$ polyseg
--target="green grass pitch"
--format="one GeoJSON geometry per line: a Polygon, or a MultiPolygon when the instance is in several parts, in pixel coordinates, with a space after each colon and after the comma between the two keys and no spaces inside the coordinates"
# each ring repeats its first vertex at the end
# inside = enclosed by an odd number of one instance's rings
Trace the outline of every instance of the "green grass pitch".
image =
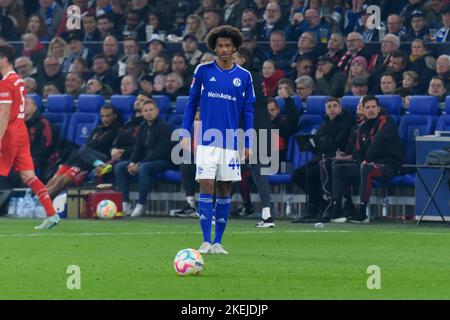
{"type": "Polygon", "coordinates": [[[277,221],[276,229],[262,230],[254,228],[256,220],[244,219],[230,219],[223,241],[224,248],[231,253],[227,256],[204,256],[205,268],[200,276],[181,277],[176,275],[172,265],[175,254],[181,249],[191,247],[197,248],[202,242],[200,227],[195,219],[164,218],[149,218],[107,221],[93,220],[65,220],[54,229],[37,232],[32,227],[40,222],[36,220],[20,220],[1,218],[0,223],[0,299],[248,299],[450,299],[450,230],[442,224],[416,226],[412,224],[390,223],[379,223],[367,225],[327,225],[322,229],[316,229],[311,225],[294,225],[286,221],[277,221]],[[81,290],[68,290],[66,284],[71,274],[66,273],[68,265],[78,265],[81,271],[81,290]],[[381,272],[381,289],[368,290],[367,284],[369,265],[378,265],[381,272]]]}

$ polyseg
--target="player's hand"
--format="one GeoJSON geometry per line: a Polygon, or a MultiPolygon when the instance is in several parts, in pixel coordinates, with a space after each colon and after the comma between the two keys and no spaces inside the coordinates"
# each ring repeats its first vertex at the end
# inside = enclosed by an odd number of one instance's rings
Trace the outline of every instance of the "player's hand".
{"type": "Polygon", "coordinates": [[[182,149],[188,152],[191,152],[191,139],[187,137],[183,137],[181,141],[180,142],[182,149]]]}
{"type": "Polygon", "coordinates": [[[247,148],[245,148],[242,155],[241,161],[249,160],[253,153],[251,149],[247,148]]]}

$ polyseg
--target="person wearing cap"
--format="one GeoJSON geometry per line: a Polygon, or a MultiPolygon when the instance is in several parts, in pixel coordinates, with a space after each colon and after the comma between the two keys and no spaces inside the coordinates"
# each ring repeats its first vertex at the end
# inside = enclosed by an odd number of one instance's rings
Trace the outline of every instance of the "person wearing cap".
{"type": "Polygon", "coordinates": [[[443,8],[441,12],[442,18],[442,23],[443,25],[436,34],[436,40],[439,44],[440,43],[450,42],[450,4],[443,8]]]}
{"type": "Polygon", "coordinates": [[[346,93],[346,95],[360,96],[364,96],[368,94],[368,82],[366,77],[362,76],[356,76],[351,79],[350,82],[351,87],[351,91],[346,93]]]}
{"type": "Polygon", "coordinates": [[[194,34],[188,34],[183,37],[182,44],[183,53],[188,62],[190,66],[194,67],[198,65],[204,53],[198,49],[198,40],[194,34]]]}
{"type": "Polygon", "coordinates": [[[346,78],[342,71],[338,67],[334,65],[330,57],[325,55],[319,57],[317,68],[315,75],[316,83],[316,90],[318,95],[324,95],[336,97],[341,97],[344,95],[345,89],[346,78]]]}
{"type": "Polygon", "coordinates": [[[294,80],[298,78],[298,77],[305,76],[305,75],[313,77],[314,75],[314,62],[310,56],[308,55],[303,55],[296,57],[294,69],[295,67],[295,74],[293,78],[290,78],[294,80]]]}
{"type": "Polygon", "coordinates": [[[353,60],[350,69],[349,74],[347,78],[348,80],[346,84],[346,90],[344,91],[348,92],[351,89],[352,85],[351,80],[355,77],[365,77],[366,79],[370,76],[367,70],[367,62],[364,58],[364,57],[359,56],[354,59],[353,60]]]}
{"type": "Polygon", "coordinates": [[[70,70],[70,66],[73,62],[75,58],[82,58],[86,60],[89,66],[91,66],[92,60],[92,52],[87,48],[83,46],[83,36],[81,32],[77,31],[74,31],[68,34],[68,43],[69,53],[63,62],[62,67],[62,72],[67,74],[70,70]]]}
{"type": "Polygon", "coordinates": [[[408,0],[406,5],[404,6],[400,12],[400,16],[402,17],[404,21],[404,25],[409,26],[411,22],[411,13],[417,10],[422,12],[425,4],[426,4],[427,0],[408,0]]]}
{"type": "Polygon", "coordinates": [[[404,35],[404,36],[400,38],[404,41],[412,41],[416,39],[423,39],[428,41],[430,39],[429,30],[424,14],[422,11],[417,10],[412,12],[411,17],[411,21],[410,28],[404,35]]]}
{"type": "Polygon", "coordinates": [[[256,72],[258,72],[262,70],[262,64],[265,59],[266,61],[266,52],[261,48],[262,47],[257,45],[257,40],[255,35],[251,32],[247,32],[244,36],[242,46],[251,51],[251,53],[253,57],[252,69],[256,72]]]}
{"type": "Polygon", "coordinates": [[[165,49],[165,44],[160,35],[158,34],[153,34],[147,44],[148,46],[148,50],[147,54],[144,55],[143,59],[146,64],[146,70],[149,71],[153,69],[153,67],[154,59],[159,55],[163,53],[165,49]]]}

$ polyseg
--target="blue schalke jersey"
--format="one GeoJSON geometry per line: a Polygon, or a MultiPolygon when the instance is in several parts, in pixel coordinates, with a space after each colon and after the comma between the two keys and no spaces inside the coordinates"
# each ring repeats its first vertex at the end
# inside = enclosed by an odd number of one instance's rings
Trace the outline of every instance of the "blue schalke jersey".
{"type": "MultiPolygon", "coordinates": [[[[239,128],[241,118],[243,131],[253,128],[253,117],[255,97],[252,79],[250,72],[243,68],[235,64],[231,69],[225,70],[221,69],[216,61],[198,65],[195,71],[190,91],[190,96],[184,113],[183,128],[190,132],[198,104],[200,107],[200,117],[202,128],[201,135],[211,128],[222,133],[222,142],[218,141],[205,141],[205,136],[201,141],[200,145],[211,145],[231,149],[236,149],[236,145],[232,146],[226,146],[226,130],[231,129],[235,130],[239,128]]],[[[245,146],[249,147],[251,142],[246,139],[245,146]]]]}

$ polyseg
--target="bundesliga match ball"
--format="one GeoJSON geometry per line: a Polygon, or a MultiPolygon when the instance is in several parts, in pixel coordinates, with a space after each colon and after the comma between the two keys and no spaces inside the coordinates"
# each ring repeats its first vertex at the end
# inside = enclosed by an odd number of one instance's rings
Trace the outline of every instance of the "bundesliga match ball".
{"type": "Polygon", "coordinates": [[[113,201],[109,200],[102,200],[102,201],[98,203],[96,211],[97,217],[101,219],[110,219],[114,218],[117,212],[117,207],[115,203],[113,201]]]}
{"type": "Polygon", "coordinates": [[[203,258],[199,251],[194,249],[188,248],[190,249],[184,249],[179,251],[176,256],[174,260],[174,268],[178,275],[188,275],[192,274],[197,275],[202,271],[204,264],[203,258]]]}

